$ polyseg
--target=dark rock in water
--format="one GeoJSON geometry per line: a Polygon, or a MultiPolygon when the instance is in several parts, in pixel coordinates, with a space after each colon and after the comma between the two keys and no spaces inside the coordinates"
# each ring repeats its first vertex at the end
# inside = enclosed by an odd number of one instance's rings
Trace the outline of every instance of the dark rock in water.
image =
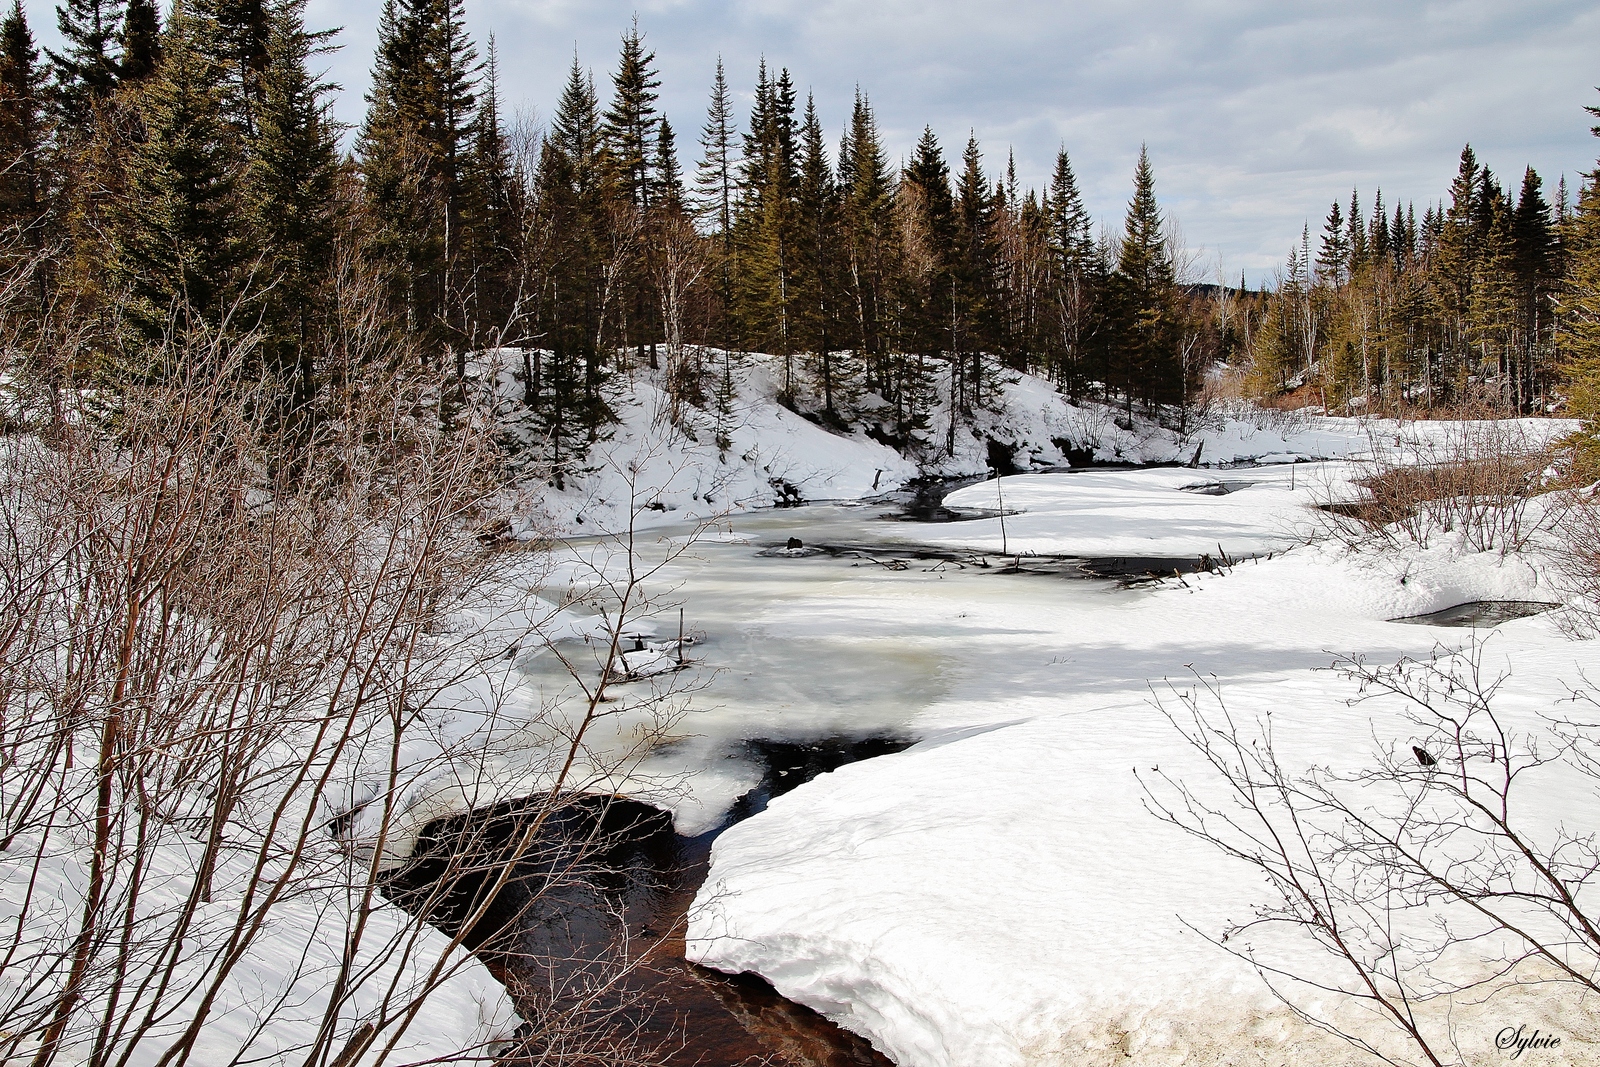
{"type": "Polygon", "coordinates": [[[787,550],[795,550],[804,548],[802,540],[795,537],[789,537],[785,546],[787,550]]]}

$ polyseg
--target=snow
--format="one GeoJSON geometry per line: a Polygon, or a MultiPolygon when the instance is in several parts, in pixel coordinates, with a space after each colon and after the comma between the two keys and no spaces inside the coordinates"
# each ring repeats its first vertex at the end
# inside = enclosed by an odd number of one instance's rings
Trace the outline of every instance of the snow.
{"type": "MultiPolygon", "coordinates": [[[[1193,770],[1193,757],[1152,702],[1151,681],[1213,673],[1243,718],[1272,712],[1299,752],[1359,759],[1397,728],[1394,710],[1347,706],[1348,685],[1322,669],[1341,650],[1392,660],[1461,633],[1388,621],[1479,599],[1555,600],[1543,558],[1468,552],[1457,537],[1369,552],[1315,540],[1318,521],[1306,506],[1349,494],[1361,460],[1383,450],[1418,456],[1456,432],[1450,425],[1317,418],[1219,409],[1183,434],[1100,405],[1072,405],[1040,379],[1019,375],[969,429],[936,410],[925,448],[910,459],[861,433],[837,434],[776,402],[777,360],[753,356],[727,418],[693,410],[673,426],[660,386],[644,373],[613,401],[622,421],[558,487],[534,485],[513,534],[564,536],[553,556],[509,556],[501,587],[455,614],[438,637],[467,663],[487,654],[500,668],[443,686],[399,742],[398,821],[380,864],[399,864],[427,820],[552,786],[552,756],[572,741],[607,642],[606,587],[627,561],[612,535],[629,529],[652,578],[621,666],[630,678],[579,747],[567,787],[625,794],[662,806],[685,835],[713,830],[762,777],[743,740],[898,734],[922,739],[912,749],[824,774],[718,838],[711,875],[691,917],[690,955],[709,966],[763,973],[782,993],[838,1019],[907,1067],[1118,1062],[1216,1063],[1342,1063],[1348,1048],[1309,1030],[1264,995],[1259,977],[1196,934],[1249,915],[1262,887],[1148,813],[1133,767],[1193,770]],[[1139,591],[1097,581],[1000,575],[982,556],[1017,555],[1262,557],[1139,591]],[[884,522],[882,497],[916,477],[984,475],[994,440],[1028,473],[965,487],[946,501],[984,516],[943,526],[884,522]],[[1107,462],[1185,463],[1241,466],[1237,469],[1063,470],[1086,454],[1107,462]],[[680,671],[676,626],[680,604],[691,628],[680,671]],[[918,559],[925,545],[945,547],[949,559],[918,559]],[[770,505],[799,500],[830,504],[781,511],[770,505]]],[[[332,877],[280,907],[228,984],[195,1052],[195,1062],[282,1058],[320,1020],[339,946],[357,908],[332,877]],[[252,1005],[283,1004],[267,1031],[251,1031],[252,1005]]],[[[371,958],[351,1015],[387,990],[413,988],[442,953],[449,974],[390,1061],[419,1061],[496,1040],[515,1024],[507,996],[477,961],[386,904],[370,914],[372,946],[403,933],[418,939],[409,963],[371,958]]],[[[1528,708],[1548,705],[1591,653],[1539,618],[1504,625],[1500,641],[1528,708]]],[[[333,811],[352,815],[344,843],[359,861],[382,820],[391,738],[379,728],[350,756],[333,811]]],[[[1527,1008],[1578,1045],[1596,1037],[1583,1013],[1518,991],[1501,1000],[1508,1018],[1527,1008]]],[[[83,890],[74,850],[64,848],[41,865],[42,887],[71,911],[83,890]]],[[[18,908],[28,871],[0,866],[0,914],[18,908]]],[[[180,887],[193,859],[175,846],[160,859],[180,887]]],[[[1533,439],[1566,433],[1571,425],[1547,419],[1515,427],[1533,439]]],[[[490,358],[476,369],[513,396],[505,365],[490,358]]],[[[171,906],[153,879],[152,914],[171,906]]],[[[330,842],[321,863],[350,859],[330,842]]]]}
{"type": "MultiPolygon", "coordinates": [[[[1196,759],[1157,707],[1164,680],[1214,675],[1244,721],[1271,714],[1295,759],[1359,760],[1406,728],[1394,707],[1349,706],[1350,685],[1323,668],[1341,651],[1383,660],[1424,653],[1462,632],[1389,621],[1480,599],[1553,600],[1544,556],[1469,552],[1457,535],[1370,551],[1318,539],[1324,525],[1307,505],[1351,498],[1362,464],[1376,455],[1424,460],[1458,439],[1461,424],[1326,418],[1220,408],[1181,434],[1099,405],[1071,405],[1043,381],[1022,375],[1004,387],[1001,402],[952,434],[940,410],[914,463],[862,434],[835,434],[775,402],[776,361],[756,356],[718,449],[716,420],[702,412],[669,426],[663,392],[644,374],[615,403],[623,421],[528,519],[569,536],[534,586],[558,616],[512,620],[492,637],[520,650],[519,633],[548,633],[581,674],[602,650],[594,578],[621,572],[619,545],[596,534],[628,530],[657,598],[629,628],[646,639],[668,632],[683,604],[695,640],[688,670],[676,671],[676,645],[653,641],[624,664],[637,679],[586,742],[575,780],[666,807],[684,835],[712,830],[761,776],[743,740],[898,734],[923,739],[911,749],[824,775],[722,834],[689,927],[691,957],[711,967],[764,974],[783,993],[864,1034],[902,1066],[1175,1063],[1354,1063],[1351,1048],[1305,1025],[1270,997],[1256,972],[1201,937],[1248,916],[1265,899],[1259,879],[1150,815],[1134,767],[1197,774],[1196,759]],[[1004,552],[1115,557],[1215,555],[1245,562],[1139,591],[1100,582],[1001,576],[982,557],[1004,552]],[[961,488],[945,502],[980,517],[932,527],[882,522],[881,496],[918,475],[971,476],[985,473],[995,440],[1029,473],[961,488]],[[1101,462],[1185,464],[1231,469],[1066,470],[1086,453],[1101,462]],[[946,561],[918,559],[918,544],[949,549],[946,561]],[[830,505],[770,511],[796,498],[830,505]]],[[[504,740],[480,733],[475,769],[416,783],[416,821],[536,787],[547,778],[537,756],[560,734],[548,726],[504,740]]],[[[1547,705],[1589,653],[1540,617],[1500,628],[1524,705],[1547,705]]],[[[570,672],[531,642],[499,695],[514,708],[567,708],[579,692],[570,672]]],[[[1597,1039],[1594,1023],[1560,998],[1513,990],[1498,996],[1496,1011],[1560,1029],[1572,1048],[1597,1039]]],[[[1571,432],[1571,423],[1527,419],[1508,428],[1535,443],[1571,432]]],[[[1321,960],[1288,943],[1262,943],[1275,957],[1315,974],[1321,960]]],[[[1363,1034],[1371,1022],[1330,1001],[1319,1006],[1363,1034]]],[[[1449,1005],[1466,1028],[1490,1023],[1473,1005],[1449,1005]]]]}
{"type": "MultiPolygon", "coordinates": [[[[763,974],[784,994],[866,1036],[899,1065],[1148,1064],[1363,1063],[1362,1054],[1302,1022],[1275,1001],[1253,969],[1208,941],[1271,898],[1256,874],[1152,816],[1135,769],[1204,783],[1203,766],[1159,709],[1176,705],[1164,681],[1214,676],[1237,722],[1268,718],[1291,766],[1361,767],[1382,744],[1410,745],[1416,731],[1398,702],[1349,704],[1354,685],[1325,668],[1341,653],[1384,662],[1466,640],[1464,631],[1388,621],[1480,599],[1555,600],[1545,555],[1471,552],[1457,533],[1416,545],[1352,548],[1334,540],[1283,548],[1308,536],[1306,464],[1289,490],[1287,468],[1215,473],[1173,469],[1015,476],[1000,482],[1012,551],[1122,555],[1273,551],[1217,574],[1188,575],[1151,590],[1113,592],[1089,583],[873,575],[844,596],[794,601],[760,612],[803,642],[804,620],[859,638],[895,631],[926,660],[942,663],[945,684],[902,707],[917,746],[821,776],[721,835],[689,925],[689,956],[708,967],[763,974]],[[1237,475],[1255,484],[1217,498],[1182,492],[1183,484],[1237,475]]],[[[1600,1053],[1600,1027],[1577,999],[1549,987],[1517,987],[1483,998],[1444,999],[1423,1010],[1487,1057],[1492,1036],[1509,1021],[1561,1033],[1569,1063],[1600,1053]]],[[[1595,660],[1593,643],[1568,641],[1550,616],[1504,624],[1490,646],[1512,677],[1501,699],[1532,729],[1595,660]]],[[[1540,819],[1592,826],[1600,811],[1593,787],[1568,784],[1541,796],[1540,819]]],[[[997,552],[999,520],[986,518],[919,529],[928,540],[997,552]]],[[[1317,977],[1327,962],[1300,944],[1259,937],[1262,958],[1317,977]]],[[[1326,997],[1315,1007],[1393,1052],[1403,1052],[1365,1015],[1326,997]]],[[[950,505],[994,508],[995,482],[959,490],[950,505]]],[[[1343,467],[1327,467],[1323,487],[1337,488],[1343,467]]]]}

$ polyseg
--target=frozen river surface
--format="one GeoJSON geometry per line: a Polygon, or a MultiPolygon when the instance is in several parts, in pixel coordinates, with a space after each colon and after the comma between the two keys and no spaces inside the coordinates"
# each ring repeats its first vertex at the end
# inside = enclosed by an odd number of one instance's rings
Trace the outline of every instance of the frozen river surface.
{"type": "MultiPolygon", "coordinates": [[[[687,957],[727,972],[757,972],[784,994],[866,1037],[895,1063],[920,1067],[1110,1063],[1279,1063],[1290,1050],[1304,1064],[1354,1062],[1347,1046],[1324,1039],[1284,1012],[1251,969],[1206,940],[1264,903],[1260,879],[1152,816],[1136,769],[1203,781],[1204,769],[1163,713],[1197,677],[1214,682],[1246,725],[1270,715],[1289,760],[1361,765],[1378,745],[1426,742],[1393,704],[1352,704],[1353,686],[1327,667],[1342,653],[1390,662],[1469,637],[1460,629],[1397,622],[1475,601],[1543,601],[1552,595],[1535,560],[1466,551],[1453,539],[1368,552],[1311,540],[1312,506],[1340,490],[1341,468],[1304,465],[1209,474],[1172,469],[1021,476],[959,489],[948,502],[980,517],[937,525],[898,521],[891,506],[817,506],[750,513],[698,531],[662,526],[637,541],[654,615],[627,629],[647,644],[675,638],[680,606],[692,644],[689,669],[616,686],[614,711],[592,737],[598,760],[637,757],[617,791],[671,810],[680,836],[713,833],[751,790],[772,792],[771,804],[717,836],[705,884],[688,914],[687,957]],[[842,767],[779,796],[761,742],[865,737],[911,739],[910,749],[842,767]],[[1215,571],[1134,585],[1080,574],[1068,557],[1160,560],[1163,569],[1182,556],[1222,563],[1215,571]]],[[[1547,618],[1509,621],[1493,647],[1521,686],[1515,707],[1532,710],[1560,697],[1593,646],[1568,641],[1547,618]]],[[[583,589],[595,573],[622,574],[624,559],[615,541],[573,542],[543,595],[583,589]]],[[[524,680],[548,704],[575,689],[548,653],[523,662],[524,680]]],[[[1297,944],[1263,944],[1293,966],[1319,967],[1297,944]]],[[[574,664],[596,651],[575,637],[563,644],[574,664]]],[[[574,609],[599,611],[605,601],[579,598],[574,609]]]]}

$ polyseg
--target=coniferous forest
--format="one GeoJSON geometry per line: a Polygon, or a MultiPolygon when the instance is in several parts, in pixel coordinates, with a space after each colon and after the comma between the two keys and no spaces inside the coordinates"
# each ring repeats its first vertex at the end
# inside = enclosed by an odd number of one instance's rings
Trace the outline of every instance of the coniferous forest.
{"type": "Polygon", "coordinates": [[[460,0],[385,0],[365,118],[349,143],[329,111],[333,88],[314,73],[333,36],[304,25],[304,0],[191,0],[162,21],[152,0],[69,0],[57,9],[62,49],[42,53],[13,0],[0,55],[0,194],[14,309],[24,307],[41,357],[28,373],[54,387],[71,380],[108,388],[169,374],[176,342],[202,337],[266,392],[276,420],[310,427],[354,369],[443,375],[437,406],[445,424],[460,416],[473,351],[510,351],[541,461],[559,475],[615,418],[608,399],[618,378],[646,366],[660,373],[674,405],[727,405],[741,352],[781,357],[783,401],[828,425],[861,427],[901,449],[939,449],[929,412],[937,403],[967,413],[987,403],[1007,370],[1030,370],[1068,394],[1183,421],[1213,369],[1224,364],[1258,397],[1294,394],[1331,412],[1487,405],[1500,411],[1595,410],[1599,393],[1600,188],[1588,180],[1570,207],[1564,181],[1551,197],[1531,167],[1513,190],[1463,150],[1458,176],[1438,204],[1335,201],[1320,237],[1303,232],[1276,284],[1255,292],[1195,277],[1157,202],[1155,170],[1142,152],[1121,232],[1095,232],[1064,148],[1047,189],[1027,189],[973,138],[953,152],[928,128],[900,168],[890,162],[867,94],[859,89],[837,144],[789,70],[757,65],[749,119],[735,113],[729,74],[717,64],[704,118],[680,133],[658,109],[655,59],[638,24],[624,31],[614,69],[600,81],[575,59],[547,130],[508,125],[498,91],[496,51],[472,40],[460,0]]]}

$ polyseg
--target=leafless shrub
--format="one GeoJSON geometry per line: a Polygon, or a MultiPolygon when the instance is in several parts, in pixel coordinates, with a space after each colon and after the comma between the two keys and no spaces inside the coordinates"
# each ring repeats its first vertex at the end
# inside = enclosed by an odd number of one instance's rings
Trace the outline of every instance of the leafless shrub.
{"type": "Polygon", "coordinates": [[[1600,866],[1600,837],[1585,827],[1568,827],[1550,818],[1551,783],[1579,776],[1579,791],[1592,791],[1599,769],[1596,724],[1575,716],[1554,717],[1531,730],[1514,725],[1495,705],[1506,675],[1487,671],[1481,642],[1459,653],[1374,668],[1355,658],[1340,664],[1363,698],[1400,697],[1419,738],[1380,746],[1364,770],[1290,769],[1280,758],[1270,715],[1248,724],[1233,719],[1214,680],[1201,678],[1161,699],[1162,710],[1209,767],[1204,785],[1160,773],[1143,781],[1154,814],[1261,872],[1274,894],[1253,920],[1230,928],[1214,941],[1255,967],[1275,994],[1300,1017],[1391,1063],[1423,1061],[1438,1066],[1468,1062],[1454,1032],[1453,1001],[1514,982],[1592,994],[1600,961],[1600,922],[1592,900],[1600,866]],[[1322,950],[1332,969],[1312,971],[1251,947],[1267,929],[1287,929],[1322,950]],[[1408,1055],[1337,1016],[1324,999],[1331,991],[1343,1002],[1364,1006],[1411,1050],[1408,1055]]]}
{"type": "Polygon", "coordinates": [[[1558,577],[1566,594],[1566,607],[1559,617],[1565,627],[1574,637],[1589,638],[1600,632],[1600,503],[1594,486],[1572,493],[1570,506],[1563,512],[1558,528],[1560,548],[1556,556],[1558,577]]]}
{"type": "MultiPolygon", "coordinates": [[[[363,313],[363,280],[351,275],[345,320],[325,347],[316,412],[285,420],[272,382],[252,379],[250,338],[175,337],[159,355],[160,380],[91,388],[71,379],[72,353],[55,358],[50,375],[33,374],[46,332],[0,322],[8,405],[21,415],[0,440],[0,983],[0,1062],[96,1065],[273,1062],[348,1065],[403,1061],[420,1032],[423,1006],[470,961],[462,947],[475,915],[490,909],[512,866],[549,844],[539,830],[578,793],[611,790],[652,741],[653,702],[629,702],[639,726],[630,748],[592,746],[591,726],[622,709],[607,690],[622,671],[622,635],[647,605],[640,565],[593,595],[614,598],[597,671],[574,662],[586,683],[580,706],[505,708],[513,664],[481,634],[449,622],[486,595],[527,596],[529,559],[484,547],[478,535],[495,524],[500,462],[486,421],[437,417],[452,372],[406,376],[394,339],[363,313]],[[466,840],[448,863],[487,876],[457,932],[443,939],[382,900],[385,876],[442,781],[466,798],[502,799],[483,782],[481,744],[515,725],[539,753],[530,819],[508,849],[466,840]],[[469,711],[483,720],[473,731],[450,722],[469,711]]],[[[532,1021],[596,1062],[636,1063],[649,1052],[593,1012],[532,1021]]],[[[588,853],[565,850],[561,878],[584,878],[588,853]]],[[[527,639],[537,643],[549,612],[530,601],[527,639]]]]}
{"type": "Polygon", "coordinates": [[[1375,537],[1392,542],[1406,541],[1425,547],[1440,534],[1458,533],[1466,545],[1476,551],[1516,552],[1525,548],[1538,531],[1551,526],[1561,513],[1562,497],[1547,495],[1536,513],[1529,510],[1532,499],[1562,487],[1559,481],[1546,476],[1556,458],[1545,442],[1532,438],[1519,423],[1502,421],[1465,421],[1452,424],[1437,435],[1401,432],[1388,439],[1373,431],[1371,458],[1359,463],[1351,483],[1362,491],[1354,501],[1327,493],[1318,505],[1327,516],[1325,531],[1351,543],[1375,537]]]}

